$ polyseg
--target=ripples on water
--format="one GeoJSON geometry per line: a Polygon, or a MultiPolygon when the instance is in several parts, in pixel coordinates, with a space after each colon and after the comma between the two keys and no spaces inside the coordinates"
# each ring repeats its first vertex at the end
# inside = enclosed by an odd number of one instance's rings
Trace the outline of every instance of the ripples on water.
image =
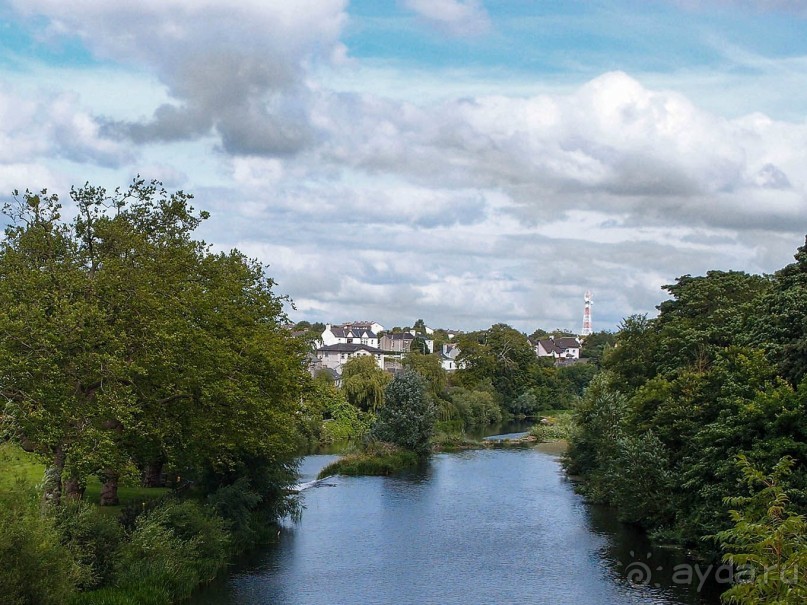
{"type": "MultiPolygon", "coordinates": [[[[521,450],[485,450],[436,455],[423,471],[400,477],[329,478],[302,491],[305,508],[301,522],[284,527],[278,543],[244,561],[235,573],[204,590],[191,603],[197,605],[477,604],[525,604],[615,605],[652,603],[678,605],[718,602],[712,598],[702,600],[695,587],[672,584],[671,569],[684,562],[676,552],[651,549],[644,536],[617,523],[608,509],[586,506],[572,489],[555,457],[533,449],[521,450]],[[632,585],[625,575],[642,563],[652,572],[644,585],[632,585]]],[[[301,484],[314,479],[318,470],[337,456],[308,456],[302,461],[301,484]]]]}

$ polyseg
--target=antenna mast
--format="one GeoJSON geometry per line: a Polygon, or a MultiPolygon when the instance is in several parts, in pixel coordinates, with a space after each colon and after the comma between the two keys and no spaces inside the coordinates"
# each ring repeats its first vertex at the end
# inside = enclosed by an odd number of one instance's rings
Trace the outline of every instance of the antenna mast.
{"type": "Polygon", "coordinates": [[[593,333],[592,332],[591,307],[593,303],[592,294],[590,290],[586,290],[584,297],[584,303],[583,320],[581,336],[587,336],[593,333]]]}

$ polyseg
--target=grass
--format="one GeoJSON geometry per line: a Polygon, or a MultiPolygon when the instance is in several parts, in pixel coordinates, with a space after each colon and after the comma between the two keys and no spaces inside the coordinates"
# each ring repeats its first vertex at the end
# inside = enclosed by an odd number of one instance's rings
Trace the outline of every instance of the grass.
{"type": "Polygon", "coordinates": [[[423,461],[416,453],[387,444],[375,444],[363,452],[347,455],[323,468],[318,475],[318,479],[336,475],[359,476],[386,476],[417,468],[423,461]]]}
{"type": "Polygon", "coordinates": [[[535,425],[530,431],[530,435],[536,438],[537,441],[543,443],[555,441],[568,440],[573,427],[573,418],[570,411],[565,410],[555,416],[544,415],[542,421],[535,425]]]}
{"type": "Polygon", "coordinates": [[[33,485],[40,483],[44,476],[45,466],[36,455],[26,452],[17,446],[7,443],[0,443],[0,491],[8,491],[19,481],[33,485]]]}
{"type": "MultiPolygon", "coordinates": [[[[41,458],[35,454],[27,452],[12,443],[0,443],[0,491],[7,491],[13,488],[18,481],[31,485],[36,485],[42,482],[45,469],[45,465],[41,458]]],[[[147,488],[129,485],[122,485],[118,491],[120,504],[116,506],[97,507],[99,511],[110,515],[118,515],[124,507],[133,504],[138,504],[164,495],[170,491],[168,488],[147,488]]],[[[94,503],[100,501],[101,482],[95,477],[90,477],[87,482],[84,500],[94,503]]]]}
{"type": "Polygon", "coordinates": [[[467,437],[463,432],[441,432],[434,435],[431,440],[432,447],[434,451],[445,452],[460,451],[470,449],[477,449],[485,446],[484,442],[480,440],[467,437]]]}

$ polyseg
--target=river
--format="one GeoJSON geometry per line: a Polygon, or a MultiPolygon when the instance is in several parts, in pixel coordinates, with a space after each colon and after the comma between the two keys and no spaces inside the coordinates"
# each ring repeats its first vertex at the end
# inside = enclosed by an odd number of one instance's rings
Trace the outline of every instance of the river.
{"type": "MultiPolygon", "coordinates": [[[[535,448],[511,450],[481,450],[435,455],[424,469],[401,477],[332,477],[301,492],[305,507],[301,521],[284,525],[275,544],[240,561],[231,574],[206,587],[191,600],[191,605],[494,604],[625,605],[629,604],[690,605],[719,603],[713,586],[699,587],[705,571],[676,551],[652,548],[642,534],[617,522],[609,509],[587,505],[575,492],[555,456],[535,448]]],[[[301,482],[314,479],[319,469],[337,456],[315,455],[302,459],[301,482]]]]}

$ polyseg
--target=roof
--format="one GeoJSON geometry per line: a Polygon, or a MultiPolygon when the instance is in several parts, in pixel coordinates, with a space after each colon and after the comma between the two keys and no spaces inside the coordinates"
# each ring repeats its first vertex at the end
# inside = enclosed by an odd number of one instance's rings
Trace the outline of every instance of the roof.
{"type": "Polygon", "coordinates": [[[349,338],[352,333],[352,337],[361,337],[365,335],[369,338],[377,338],[376,334],[369,329],[363,326],[331,326],[330,330],[333,335],[338,338],[349,338]]]}
{"type": "Polygon", "coordinates": [[[317,352],[353,353],[359,350],[363,350],[369,353],[376,354],[383,353],[380,349],[359,343],[338,343],[336,344],[323,346],[317,349],[317,352]]]}
{"type": "Polygon", "coordinates": [[[387,333],[383,336],[391,340],[414,340],[415,336],[408,332],[399,332],[397,333],[387,333]]]}
{"type": "Polygon", "coordinates": [[[551,338],[541,339],[536,343],[541,345],[546,352],[555,352],[559,354],[566,350],[576,348],[580,348],[581,344],[575,337],[561,337],[554,339],[551,338]]]}

